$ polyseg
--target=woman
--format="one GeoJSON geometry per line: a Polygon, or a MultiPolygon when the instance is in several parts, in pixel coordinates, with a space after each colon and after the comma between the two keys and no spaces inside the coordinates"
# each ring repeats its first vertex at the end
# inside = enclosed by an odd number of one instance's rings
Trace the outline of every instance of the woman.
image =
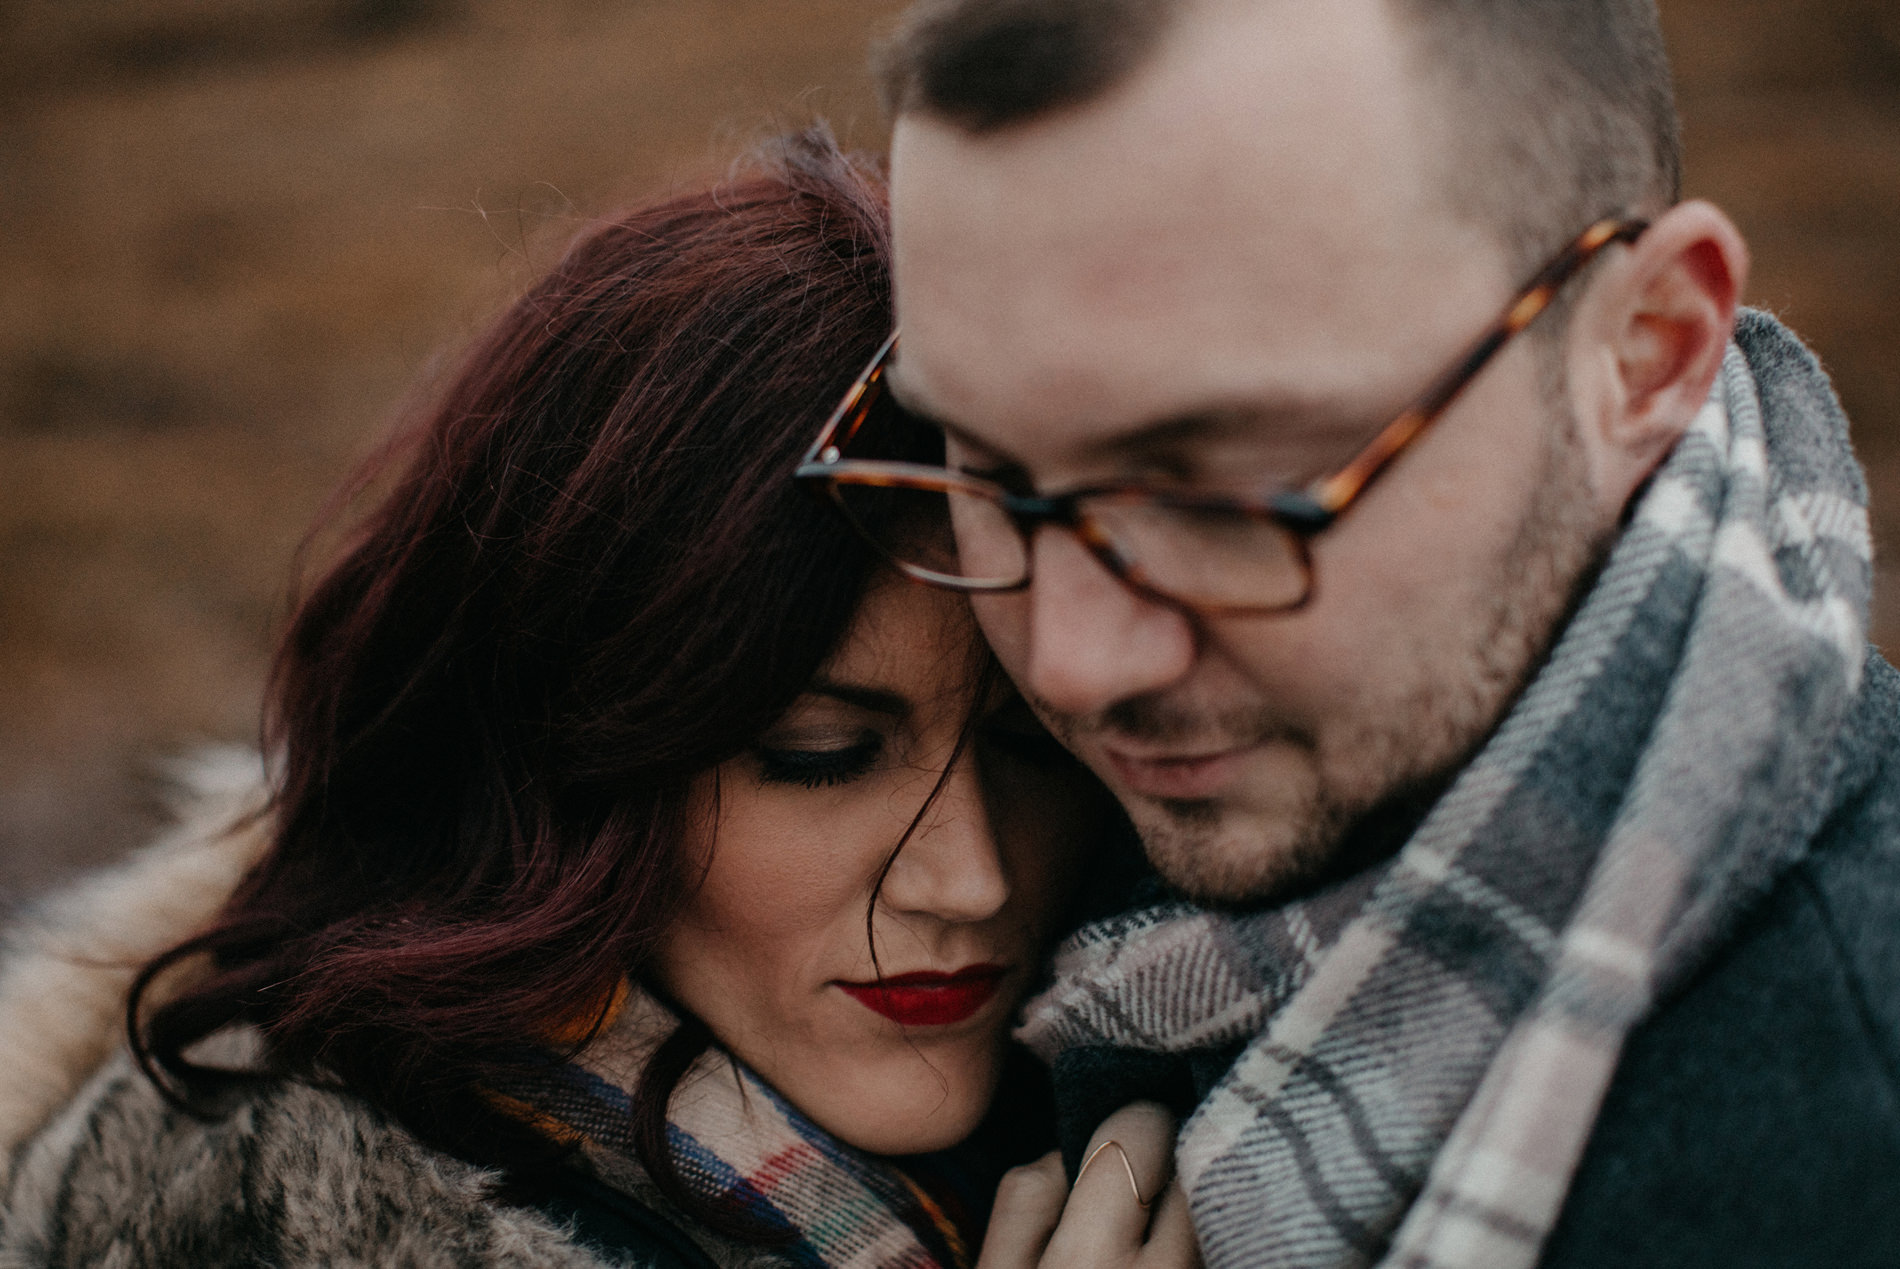
{"type": "MultiPolygon", "coordinates": [[[[180,943],[141,970],[128,991],[132,1056],[106,1059],[81,1035],[26,1109],[8,1108],[16,1154],[0,1243],[5,1264],[967,1264],[999,1166],[1041,1150],[1028,1078],[1009,1081],[1007,1122],[976,1132],[1003,1076],[1006,1025],[1070,892],[1078,847],[1106,829],[1102,802],[994,672],[960,600],[895,581],[786,477],[829,403],[888,328],[887,243],[881,185],[823,138],[805,137],[758,173],[599,225],[503,316],[404,441],[372,464],[354,491],[387,490],[294,616],[274,670],[266,737],[277,760],[270,801],[208,866],[203,835],[147,859],[81,910],[120,939],[179,892],[187,867],[244,873],[210,926],[173,914],[180,943]]],[[[988,1264],[1033,1261],[1056,1218],[1017,1186],[988,1264]]],[[[68,926],[67,943],[93,966],[111,958],[68,926]]]]}

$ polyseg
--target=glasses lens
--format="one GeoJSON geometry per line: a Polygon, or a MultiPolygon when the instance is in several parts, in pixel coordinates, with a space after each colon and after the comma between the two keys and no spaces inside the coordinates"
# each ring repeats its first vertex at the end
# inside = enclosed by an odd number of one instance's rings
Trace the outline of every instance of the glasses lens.
{"type": "Polygon", "coordinates": [[[1019,585],[1026,577],[1028,560],[1023,538],[998,504],[976,493],[954,489],[926,489],[893,484],[871,484],[840,477],[831,485],[833,496],[862,534],[893,560],[922,579],[973,589],[1002,589],[1019,585]]]}
{"type": "Polygon", "coordinates": [[[1299,538],[1268,518],[1232,509],[1186,506],[1112,495],[1088,501],[1085,514],[1104,533],[1146,586],[1189,605],[1213,608],[1272,610],[1296,606],[1306,598],[1310,578],[1305,553],[1299,538]]]}

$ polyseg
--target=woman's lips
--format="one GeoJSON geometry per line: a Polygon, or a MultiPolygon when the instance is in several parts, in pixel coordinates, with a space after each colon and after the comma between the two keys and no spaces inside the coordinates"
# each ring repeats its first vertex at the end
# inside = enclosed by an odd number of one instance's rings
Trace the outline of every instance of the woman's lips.
{"type": "Polygon", "coordinates": [[[1240,748],[1209,753],[1180,755],[1140,755],[1109,749],[1106,755],[1121,785],[1135,793],[1157,799],[1180,800],[1200,800],[1217,796],[1231,781],[1245,751],[1240,748]]]}
{"type": "Polygon", "coordinates": [[[907,1027],[948,1026],[966,1019],[980,1011],[995,996],[1008,969],[1004,966],[979,963],[948,973],[926,971],[903,974],[872,982],[838,982],[838,986],[864,1006],[907,1027]]]}

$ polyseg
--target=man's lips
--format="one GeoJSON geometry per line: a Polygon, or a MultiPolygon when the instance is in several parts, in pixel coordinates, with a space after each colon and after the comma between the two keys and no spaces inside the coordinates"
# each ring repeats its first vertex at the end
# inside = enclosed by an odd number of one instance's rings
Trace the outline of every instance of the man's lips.
{"type": "Polygon", "coordinates": [[[837,986],[868,1008],[905,1026],[919,1027],[952,1025],[975,1015],[996,995],[1008,967],[994,964],[974,964],[950,973],[923,971],[894,976],[871,982],[839,982],[837,986]]]}
{"type": "Polygon", "coordinates": [[[1198,800],[1216,796],[1230,784],[1245,752],[1243,747],[1193,753],[1140,752],[1110,747],[1104,752],[1121,786],[1132,792],[1155,799],[1198,800]]]}

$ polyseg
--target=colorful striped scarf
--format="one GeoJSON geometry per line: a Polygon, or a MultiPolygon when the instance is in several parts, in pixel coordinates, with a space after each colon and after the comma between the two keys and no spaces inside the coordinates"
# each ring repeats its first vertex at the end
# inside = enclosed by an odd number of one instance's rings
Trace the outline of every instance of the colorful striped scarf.
{"type": "MultiPolygon", "coordinates": [[[[778,1238],[764,1246],[776,1263],[811,1269],[967,1269],[974,1258],[952,1209],[963,1206],[960,1171],[952,1158],[925,1157],[897,1163],[851,1148],[824,1131],[738,1060],[714,1047],[701,1056],[680,1083],[669,1106],[666,1136],[678,1176],[695,1196],[778,1238]]],[[[632,1131],[632,1094],[649,1054],[676,1026],[676,1016],[642,992],[625,996],[606,1026],[573,1062],[553,1062],[533,1079],[509,1088],[503,1100],[558,1140],[578,1142],[585,1163],[606,1183],[650,1201],[653,1188],[637,1158],[632,1131]]]]}

